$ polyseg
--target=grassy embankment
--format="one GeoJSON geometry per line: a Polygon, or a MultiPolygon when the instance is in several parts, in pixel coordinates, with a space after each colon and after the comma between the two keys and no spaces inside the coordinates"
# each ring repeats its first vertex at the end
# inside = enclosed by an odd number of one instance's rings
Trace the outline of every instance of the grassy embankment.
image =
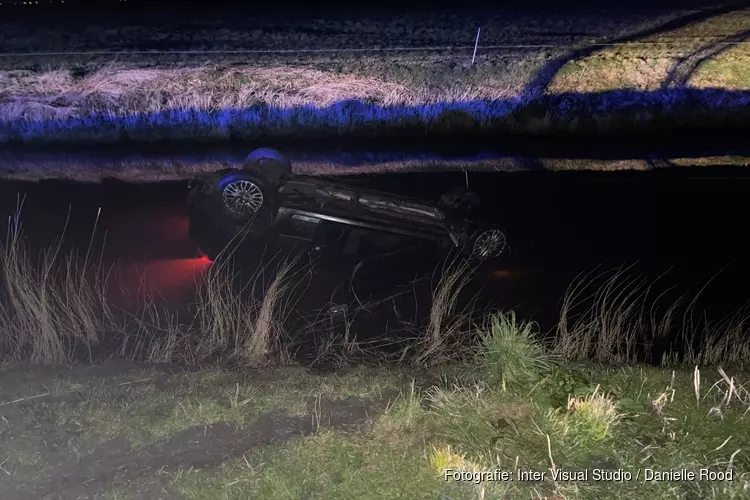
{"type": "Polygon", "coordinates": [[[750,397],[743,367],[750,359],[744,311],[718,322],[694,322],[693,304],[657,308],[645,301],[647,285],[614,272],[581,312],[576,307],[589,281],[578,282],[565,296],[557,335],[544,341],[535,326],[506,311],[480,319],[454,307],[469,271],[459,263],[447,269],[435,288],[429,321],[397,354],[379,357],[348,335],[336,338],[322,332],[316,358],[333,371],[324,372],[297,364],[289,352],[290,332],[282,331],[295,271],[284,264],[254,301],[232,286],[232,268],[215,264],[198,292],[192,318],[186,322],[146,296],[138,314],[123,314],[109,306],[103,292],[108,277],[90,256],[60,255],[55,246],[39,262],[29,257],[19,232],[13,231],[0,253],[3,289],[0,329],[5,362],[0,370],[1,494],[3,498],[267,498],[651,498],[744,498],[750,486],[747,452],[750,397]],[[679,325],[685,343],[678,352],[666,351],[657,367],[636,363],[645,350],[679,325]],[[733,472],[732,481],[680,480],[647,481],[647,471],[733,472]],[[515,480],[474,482],[445,479],[446,469],[471,473],[501,469],[515,480]],[[588,471],[588,481],[555,479],[557,471],[588,471]],[[629,480],[596,481],[600,470],[633,474],[629,480]],[[545,473],[538,481],[519,481],[518,470],[545,473]],[[79,363],[106,354],[115,358],[100,364],[79,363]]]}
{"type": "Polygon", "coordinates": [[[643,13],[618,19],[613,13],[562,14],[548,17],[535,14],[494,14],[482,23],[482,45],[513,44],[528,47],[481,49],[475,65],[469,64],[476,20],[460,16],[349,21],[295,20],[280,24],[219,27],[207,22],[171,29],[141,25],[71,27],[31,32],[9,22],[2,45],[7,52],[26,50],[106,50],[163,48],[174,49],[364,49],[387,46],[470,46],[459,51],[318,53],[183,56],[134,55],[130,56],[12,57],[3,59],[0,74],[0,142],[29,144],[149,142],[161,140],[215,141],[288,139],[318,137],[442,136],[463,133],[655,132],[686,128],[739,126],[749,121],[750,55],[746,41],[749,9],[701,14],[682,12],[657,15],[643,13]]]}
{"type": "MultiPolygon", "coordinates": [[[[53,179],[63,179],[81,182],[100,182],[105,179],[115,179],[127,182],[152,182],[189,180],[199,173],[212,172],[229,168],[242,168],[245,156],[238,154],[228,158],[212,159],[179,154],[154,156],[132,155],[93,155],[81,150],[78,154],[52,153],[0,153],[0,178],[11,180],[34,182],[53,179]]],[[[365,159],[353,164],[350,158],[297,159],[292,156],[293,167],[296,173],[304,175],[343,175],[397,172],[474,171],[519,172],[530,170],[527,158],[509,157],[467,159],[413,158],[405,154],[403,158],[365,159]]],[[[715,156],[699,158],[674,158],[658,163],[644,159],[625,159],[611,160],[584,158],[578,159],[534,158],[533,168],[554,171],[575,171],[579,170],[610,171],[635,170],[646,171],[666,167],[702,168],[707,167],[750,167],[750,158],[743,156],[715,156]]]]}

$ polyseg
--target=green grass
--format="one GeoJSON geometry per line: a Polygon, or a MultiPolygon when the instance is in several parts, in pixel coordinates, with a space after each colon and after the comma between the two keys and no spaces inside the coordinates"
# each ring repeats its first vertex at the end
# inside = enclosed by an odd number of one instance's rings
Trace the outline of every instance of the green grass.
{"type": "Polygon", "coordinates": [[[517,320],[515,313],[511,312],[506,314],[499,314],[491,316],[489,323],[480,333],[480,362],[485,375],[486,379],[504,387],[509,383],[525,383],[536,381],[540,375],[550,368],[550,360],[541,343],[537,339],[538,335],[534,323],[517,320]]]}
{"type": "Polygon", "coordinates": [[[678,373],[675,379],[675,396],[661,411],[674,424],[665,431],[650,405],[670,385],[671,373],[663,370],[609,370],[597,367],[592,373],[606,387],[579,400],[576,408],[551,408],[542,403],[545,394],[528,396],[528,390],[509,392],[478,386],[436,390],[424,396],[421,407],[408,388],[403,399],[373,421],[372,427],[355,434],[330,431],[255,453],[215,471],[180,473],[173,478],[179,490],[188,498],[256,498],[384,498],[439,498],[446,493],[451,498],[478,498],[483,488],[487,498],[563,495],[567,498],[637,497],[674,498],[683,495],[705,498],[740,498],[747,487],[747,460],[741,452],[734,456],[733,465],[736,475],[733,482],[647,482],[642,479],[622,482],[553,481],[551,469],[578,471],[588,469],[591,478],[597,469],[621,470],[636,475],[650,469],[726,470],[728,461],[749,437],[742,407],[725,408],[722,418],[706,415],[715,399],[696,405],[692,395],[689,372],[678,373]],[[473,471],[506,470],[531,470],[544,472],[547,480],[535,485],[519,481],[476,485],[444,480],[445,468],[473,471]],[[630,407],[640,406],[639,411],[620,409],[618,402],[628,397],[630,407]]]}
{"type": "Polygon", "coordinates": [[[168,382],[147,380],[143,383],[131,386],[124,396],[120,387],[99,387],[82,403],[69,406],[58,414],[58,425],[84,420],[92,427],[100,429],[96,434],[100,441],[123,435],[137,446],[143,446],[161,438],[169,438],[190,427],[225,422],[246,425],[262,414],[277,409],[283,409],[286,414],[293,416],[305,415],[312,399],[324,397],[335,400],[351,397],[378,397],[385,390],[400,386],[400,376],[384,372],[372,374],[363,369],[345,376],[311,377],[304,368],[291,367],[277,370],[271,376],[240,382],[235,374],[219,370],[208,370],[172,375],[168,382]]]}
{"type": "MultiPolygon", "coordinates": [[[[140,373],[125,386],[122,375],[102,379],[88,392],[80,379],[58,381],[58,392],[74,390],[87,395],[77,402],[63,401],[34,405],[21,414],[37,423],[43,416],[55,425],[47,430],[68,443],[61,451],[84,461],[99,447],[123,438],[135,447],[129,455],[136,464],[144,450],[166,449],[183,431],[221,422],[233,423],[237,440],[257,432],[264,415],[283,416],[281,422],[311,423],[307,430],[251,447],[210,467],[193,466],[189,450],[201,457],[201,447],[211,448],[211,438],[202,441],[198,432],[190,449],[175,449],[127,483],[112,479],[103,498],[132,498],[138,485],[156,481],[178,498],[348,499],[353,498],[454,499],[559,497],[573,499],[624,498],[745,498],[750,484],[750,460],[744,447],[750,438],[746,412],[750,404],[745,372],[728,373],[711,368],[673,370],[643,366],[616,368],[591,363],[510,364],[508,358],[543,359],[532,329],[509,314],[494,317],[495,340],[486,341],[477,358],[457,364],[436,366],[429,383],[417,372],[391,366],[347,370],[331,375],[318,375],[296,366],[238,373],[216,368],[172,375],[140,373]],[[321,401],[340,401],[337,412],[346,411],[353,397],[374,402],[362,419],[339,427],[330,427],[321,401]],[[647,473],[684,470],[691,473],[732,471],[733,481],[647,480],[647,473]],[[505,367],[505,376],[533,366],[533,376],[513,377],[513,383],[497,384],[497,362],[505,367]],[[506,481],[474,480],[495,470],[509,475],[506,481]],[[529,343],[525,349],[497,349],[510,338],[515,344],[529,343]],[[178,462],[170,461],[170,453],[180,453],[178,462]],[[524,480],[533,471],[540,480],[524,480]],[[456,481],[454,473],[470,478],[456,481]]],[[[22,436],[2,447],[12,458],[4,467],[22,471],[48,467],[49,455],[22,436]]],[[[20,475],[33,483],[33,475],[20,475]]]]}
{"type": "Polygon", "coordinates": [[[342,432],[325,431],[313,436],[304,438],[248,456],[237,463],[225,466],[217,474],[207,475],[199,472],[183,473],[174,478],[178,489],[187,499],[209,499],[276,498],[280,499],[323,498],[331,499],[376,498],[413,499],[428,496],[439,498],[441,486],[430,470],[423,466],[424,458],[420,449],[405,450],[400,443],[374,442],[365,436],[353,436],[342,432]]]}

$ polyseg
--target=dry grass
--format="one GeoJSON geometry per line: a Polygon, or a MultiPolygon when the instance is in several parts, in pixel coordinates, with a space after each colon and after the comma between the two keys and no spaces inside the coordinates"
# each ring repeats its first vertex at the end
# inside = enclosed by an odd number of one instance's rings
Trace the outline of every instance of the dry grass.
{"type": "Polygon", "coordinates": [[[291,281],[295,274],[296,260],[285,260],[275,265],[260,267],[253,276],[243,283],[239,282],[239,273],[235,272],[231,258],[227,257],[211,267],[199,284],[190,323],[180,323],[175,316],[166,313],[159,316],[153,303],[144,308],[153,317],[167,318],[150,331],[151,343],[147,352],[147,360],[188,363],[194,365],[210,360],[226,361],[251,366],[288,361],[288,354],[282,345],[283,325],[293,304],[288,299],[295,286],[291,281]],[[264,287],[261,279],[268,266],[273,271],[270,283],[264,287]]]}
{"type": "Polygon", "coordinates": [[[628,275],[629,268],[622,268],[596,275],[591,273],[580,275],[570,285],[563,298],[554,349],[557,354],[567,359],[591,359],[601,362],[628,362],[635,361],[642,349],[645,338],[644,317],[646,309],[646,298],[649,288],[647,282],[641,277],[632,277],[628,275]],[[573,311],[582,304],[585,310],[573,317],[573,311]]]}
{"type": "MultiPolygon", "coordinates": [[[[7,121],[23,117],[30,119],[61,119],[98,113],[109,113],[123,115],[138,113],[159,113],[172,110],[198,110],[245,109],[259,104],[283,108],[299,106],[327,106],[343,100],[358,99],[387,105],[422,102],[405,86],[352,75],[338,75],[312,69],[298,68],[240,68],[218,71],[214,68],[152,69],[130,69],[108,66],[81,80],[74,79],[70,73],[60,70],[40,76],[29,71],[0,76],[1,91],[6,97],[0,108],[0,117],[7,121]]],[[[440,100],[440,96],[431,96],[436,100],[440,100]]]]}
{"type": "MultiPolygon", "coordinates": [[[[607,130],[638,131],[657,118],[656,110],[669,113],[657,117],[680,126],[699,126],[696,116],[715,113],[718,106],[733,120],[739,119],[744,102],[742,93],[715,95],[681,92],[684,86],[669,94],[651,93],[633,96],[581,94],[571,106],[570,97],[550,95],[541,102],[520,87],[512,91],[502,82],[475,84],[452,83],[435,86],[420,86],[354,74],[342,75],[309,68],[235,68],[228,70],[197,68],[161,70],[122,69],[108,67],[80,81],[60,76],[58,88],[33,73],[0,79],[0,140],[4,142],[109,143],[128,138],[135,141],[181,140],[222,141],[235,138],[303,137],[312,133],[322,137],[414,134],[421,127],[441,136],[481,130],[532,134],[542,132],[588,132],[607,130]],[[625,100],[639,102],[638,114],[622,104],[625,100]],[[684,102],[700,106],[687,114],[684,102]]],[[[605,81],[609,90],[652,90],[660,88],[657,78],[639,85],[619,86],[597,74],[596,82],[605,81]]],[[[564,87],[567,92],[593,91],[581,82],[564,87]]],[[[649,76],[638,65],[633,72],[643,79],[649,76]]],[[[702,87],[722,88],[719,82],[707,81],[702,87]]]]}
{"type": "MultiPolygon", "coordinates": [[[[696,346],[687,342],[684,362],[694,365],[713,366],[722,364],[729,365],[741,365],[750,359],[750,345],[747,341],[750,337],[750,312],[747,307],[742,307],[723,318],[711,321],[705,321],[700,330],[699,340],[696,346]]],[[[692,340],[695,335],[694,331],[688,338],[692,340]]]]}
{"type": "MultiPolygon", "coordinates": [[[[261,266],[249,281],[240,282],[230,256],[213,265],[199,286],[189,323],[153,297],[142,294],[137,314],[117,314],[107,302],[108,274],[92,259],[91,244],[83,257],[74,250],[67,254],[61,239],[45,250],[36,261],[27,249],[20,221],[21,199],[17,211],[10,220],[6,240],[0,248],[0,268],[3,286],[0,304],[0,346],[7,357],[43,363],[72,361],[86,355],[91,360],[105,333],[120,336],[114,350],[118,356],[155,362],[177,362],[195,365],[218,360],[253,366],[289,360],[285,347],[289,338],[282,328],[294,306],[296,263],[273,255],[272,264],[261,266]],[[267,284],[261,280],[272,270],[267,284]]],[[[667,348],[661,363],[686,363],[694,365],[741,365],[750,361],[748,308],[744,307],[725,317],[712,321],[694,313],[702,290],[689,302],[681,299],[668,302],[666,293],[652,298],[652,284],[626,267],[598,274],[590,273],[575,279],[564,296],[552,354],[566,360],[588,360],[617,364],[641,362],[659,342],[667,348]]],[[[468,338],[475,338],[473,301],[464,296],[474,272],[470,264],[457,255],[447,258],[434,287],[429,318],[422,334],[401,353],[400,361],[408,360],[418,366],[433,365],[455,359],[472,351],[468,338]]],[[[517,370],[523,380],[545,367],[548,359],[530,323],[517,322],[514,315],[496,316],[490,330],[479,336],[484,342],[486,368],[498,375],[503,386],[509,370],[517,370]]],[[[358,343],[348,316],[342,345],[337,338],[322,346],[323,358],[335,350],[340,364],[357,357],[373,357],[367,346],[358,343]]]]}
{"type": "Polygon", "coordinates": [[[248,299],[245,286],[237,290],[236,279],[236,274],[230,260],[226,260],[219,265],[211,268],[207,273],[196,293],[196,314],[197,330],[200,334],[199,344],[196,350],[206,357],[228,352],[233,353],[241,352],[249,335],[254,331],[254,320],[257,310],[257,306],[253,301],[248,299]]]}
{"type": "Polygon", "coordinates": [[[418,365],[435,364],[452,359],[461,354],[461,342],[463,334],[469,333],[472,329],[472,313],[471,306],[459,309],[460,300],[463,291],[471,281],[474,271],[470,263],[459,255],[453,255],[448,257],[439,273],[439,278],[433,290],[429,319],[424,333],[420,339],[414,363],[418,365]]]}
{"type": "Polygon", "coordinates": [[[62,238],[43,251],[39,260],[34,260],[27,247],[20,222],[21,200],[18,209],[10,220],[6,240],[0,247],[0,276],[3,286],[0,304],[0,348],[10,359],[28,359],[36,363],[64,363],[80,359],[85,352],[89,361],[105,352],[94,352],[107,335],[108,345],[103,349],[123,358],[153,362],[178,362],[195,366],[215,359],[253,365],[287,360],[281,345],[282,325],[293,304],[288,299],[295,285],[291,282],[297,260],[283,260],[274,266],[260,268],[245,285],[239,284],[230,256],[210,268],[205,278],[199,285],[188,323],[182,321],[179,314],[146,290],[143,283],[137,297],[138,309],[135,313],[112,308],[108,302],[109,274],[91,259],[91,244],[83,259],[76,250],[65,251],[62,238]],[[261,280],[267,268],[274,270],[270,282],[265,288],[261,280]]]}
{"type": "MultiPolygon", "coordinates": [[[[426,129],[441,135],[480,129],[531,133],[568,131],[631,130],[653,127],[658,119],[670,124],[700,125],[702,113],[735,113],[734,106],[747,105],[737,94],[731,106],[725,94],[708,96],[696,106],[694,95],[676,93],[593,96],[572,105],[567,97],[555,100],[554,95],[619,90],[645,91],[699,89],[750,90],[750,57],[744,36],[750,11],[746,9],[708,17],[656,35],[635,36],[634,43],[617,43],[618,37],[640,32],[688,13],[674,12],[659,16],[643,13],[619,20],[598,12],[547,19],[529,14],[488,17],[482,31],[482,45],[505,44],[540,45],[535,47],[481,50],[476,65],[469,64],[471,51],[394,52],[216,55],[186,59],[155,56],[91,60],[2,59],[0,78],[0,140],[22,142],[117,142],[125,137],[137,141],[283,137],[321,135],[404,133],[426,129]],[[623,100],[638,102],[638,111],[619,109],[623,100]],[[587,24],[590,35],[574,34],[587,24]],[[589,44],[613,41],[613,46],[601,47],[589,44]],[[677,101],[685,100],[685,109],[675,109],[677,101]],[[535,98],[545,94],[553,96],[538,103],[535,98]],[[557,38],[540,35],[546,30],[557,38]]],[[[297,20],[266,33],[264,27],[216,30],[214,26],[194,33],[191,49],[227,46],[279,49],[342,48],[366,49],[404,43],[419,46],[470,46],[476,20],[457,15],[439,16],[428,30],[423,19],[337,21],[297,20]],[[214,30],[214,37],[199,41],[214,30]]],[[[119,35],[132,46],[152,43],[160,28],[140,29],[119,35]]],[[[97,37],[97,27],[89,28],[89,49],[113,47],[109,35],[97,37]]],[[[6,32],[17,32],[16,41],[30,35],[22,27],[10,25],[6,32]]],[[[59,49],[59,33],[48,33],[59,49]]],[[[24,50],[45,40],[28,40],[24,50]]]]}
{"type": "Polygon", "coordinates": [[[0,246],[0,269],[4,286],[4,302],[0,303],[0,326],[2,333],[0,340],[4,352],[14,359],[29,359],[33,362],[44,363],[61,363],[72,361],[77,346],[87,346],[90,359],[92,349],[99,341],[111,312],[104,298],[104,291],[107,287],[107,275],[101,269],[91,265],[90,247],[84,258],[76,251],[62,255],[63,237],[43,252],[39,260],[35,262],[25,244],[20,218],[23,201],[19,200],[15,214],[9,218],[5,243],[0,246]],[[92,266],[95,271],[91,277],[92,266]]]}
{"type": "MultiPolygon", "coordinates": [[[[74,156],[62,154],[29,153],[25,154],[2,153],[0,157],[0,178],[33,182],[50,179],[68,179],[83,182],[100,182],[107,177],[128,182],[153,182],[187,180],[200,173],[213,172],[228,168],[241,168],[243,161],[242,157],[212,160],[178,155],[148,158],[138,156],[126,157],[102,157],[87,155],[74,156]]],[[[302,175],[333,175],[357,173],[361,174],[395,172],[410,172],[448,170],[513,172],[529,170],[529,163],[526,158],[514,157],[482,158],[465,160],[412,158],[405,154],[403,159],[384,158],[380,161],[367,158],[353,164],[337,158],[314,160],[304,158],[292,159],[295,172],[302,175]]],[[[639,170],[646,171],[656,167],[648,161],[641,159],[622,159],[618,160],[535,158],[533,163],[539,168],[554,171],[594,170],[601,171],[639,170]]],[[[661,165],[687,167],[710,166],[750,166],[750,158],[738,156],[730,157],[680,158],[666,159],[661,165]]]]}
{"type": "Polygon", "coordinates": [[[723,318],[712,320],[706,319],[703,314],[696,315],[697,305],[705,286],[688,301],[685,296],[666,302],[667,291],[654,298],[650,293],[655,281],[649,282],[643,276],[629,274],[633,267],[625,267],[598,274],[590,273],[580,275],[571,283],[562,300],[553,352],[565,359],[590,360],[606,363],[624,364],[642,362],[658,344],[666,350],[661,359],[653,360],[664,364],[685,363],[711,366],[721,364],[741,365],[750,361],[750,351],[745,347],[750,336],[748,329],[750,318],[747,307],[742,307],[723,318]]]}
{"type": "Polygon", "coordinates": [[[192,353],[190,342],[190,333],[180,321],[179,315],[173,312],[164,304],[157,304],[153,299],[145,302],[136,321],[139,330],[134,334],[126,335],[120,349],[120,357],[127,358],[142,359],[149,363],[168,363],[180,360],[194,367],[199,360],[192,353]],[[139,339],[142,345],[132,346],[131,338],[139,339]],[[148,341],[148,349],[143,349],[143,341],[148,341]]]}
{"type": "MultiPolygon", "coordinates": [[[[157,157],[128,156],[120,157],[34,153],[6,153],[0,154],[0,178],[4,179],[34,182],[51,179],[64,179],[95,183],[107,178],[130,182],[155,182],[188,180],[200,173],[213,172],[228,168],[241,168],[244,156],[213,160],[176,154],[157,157]]],[[[340,159],[334,156],[329,159],[314,160],[305,158],[296,158],[292,155],[293,166],[296,173],[303,175],[336,175],[402,172],[443,171],[448,170],[513,172],[528,171],[530,163],[527,158],[515,157],[480,158],[462,160],[433,158],[411,158],[406,154],[401,160],[388,156],[381,160],[366,158],[352,164],[352,158],[340,159]]],[[[656,164],[645,159],[627,159],[607,160],[601,159],[533,158],[534,167],[552,171],[576,171],[580,170],[609,171],[634,170],[645,171],[663,167],[750,167],[750,158],[742,156],[718,156],[701,158],[668,158],[656,164]]]]}
{"type": "Polygon", "coordinates": [[[270,357],[283,352],[282,344],[283,322],[287,315],[288,308],[284,307],[290,305],[285,300],[290,290],[294,267],[298,260],[294,259],[282,262],[276,271],[272,280],[266,289],[255,317],[252,333],[245,341],[241,354],[243,362],[253,365],[258,365],[268,361],[270,357]]]}

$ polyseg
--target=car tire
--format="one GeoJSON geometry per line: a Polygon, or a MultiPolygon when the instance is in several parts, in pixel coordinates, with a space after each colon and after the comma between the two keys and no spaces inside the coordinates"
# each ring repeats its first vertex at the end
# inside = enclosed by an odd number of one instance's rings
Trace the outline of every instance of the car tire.
{"type": "Polygon", "coordinates": [[[477,262],[488,262],[506,256],[510,251],[506,233],[498,227],[493,225],[481,225],[473,233],[469,241],[467,252],[471,259],[477,262]]]}
{"type": "Polygon", "coordinates": [[[269,185],[277,189],[293,175],[291,161],[277,150],[270,148],[260,148],[253,151],[247,156],[244,167],[244,170],[260,177],[269,185]]]}
{"type": "Polygon", "coordinates": [[[244,171],[234,171],[223,176],[216,185],[223,211],[234,220],[245,221],[255,217],[271,202],[272,192],[263,178],[252,175],[244,171]]]}
{"type": "Polygon", "coordinates": [[[453,212],[458,212],[464,214],[472,213],[480,204],[481,200],[478,194],[474,191],[462,186],[458,186],[447,191],[441,195],[438,204],[440,208],[449,210],[453,212]]]}
{"type": "MultiPolygon", "coordinates": [[[[236,234],[238,230],[251,237],[262,237],[271,229],[278,210],[277,203],[277,188],[270,183],[265,177],[243,170],[228,173],[221,178],[217,184],[217,200],[221,207],[221,224],[226,234],[236,234]],[[247,199],[238,201],[239,207],[231,206],[231,190],[247,193],[247,199]]],[[[236,196],[242,197],[242,193],[236,196]]]]}
{"type": "Polygon", "coordinates": [[[242,170],[228,172],[219,180],[216,187],[220,195],[223,211],[233,219],[243,221],[249,220],[261,213],[266,207],[273,204],[274,195],[279,188],[292,174],[291,164],[289,160],[276,150],[269,148],[259,148],[249,154],[242,170]]]}

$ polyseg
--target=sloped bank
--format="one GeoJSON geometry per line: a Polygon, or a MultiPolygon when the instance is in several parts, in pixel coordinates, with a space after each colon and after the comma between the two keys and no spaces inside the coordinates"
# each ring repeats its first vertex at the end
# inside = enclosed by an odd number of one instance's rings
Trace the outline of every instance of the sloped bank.
{"type": "Polygon", "coordinates": [[[750,117],[750,92],[719,89],[676,88],[653,91],[619,90],[588,93],[564,93],[529,99],[522,97],[508,99],[460,101],[413,105],[383,105],[353,100],[340,101],[323,107],[309,105],[284,107],[260,105],[248,108],[205,109],[185,107],[146,113],[109,113],[93,111],[87,114],[74,114],[60,118],[58,113],[42,111],[12,115],[0,122],[0,142],[6,145],[46,146],[79,145],[149,144],[161,142],[181,142],[228,143],[240,141],[326,141],[329,147],[350,140],[371,148],[384,140],[426,143],[449,140],[453,144],[481,146],[489,144],[512,143],[517,139],[557,139],[582,146],[604,139],[615,143],[647,141],[652,144],[681,142],[683,146],[698,142],[741,140],[750,117]]]}
{"type": "MultiPolygon", "coordinates": [[[[381,153],[346,151],[334,151],[320,153],[281,149],[290,158],[297,173],[313,175],[363,174],[394,172],[435,171],[487,171],[504,172],[584,170],[588,171],[650,170],[674,167],[710,167],[714,168],[750,166],[750,153],[732,155],[692,156],[684,154],[664,155],[652,155],[644,157],[612,156],[603,158],[574,156],[562,157],[507,156],[500,153],[488,153],[456,155],[444,155],[421,153],[381,153]]],[[[198,173],[216,171],[226,168],[240,168],[248,151],[267,144],[251,143],[232,148],[208,148],[204,150],[150,151],[146,148],[93,148],[40,151],[17,149],[0,152],[0,179],[28,181],[39,181],[47,179],[65,179],[83,182],[98,182],[108,178],[129,182],[150,182],[183,180],[191,178],[198,173]]]]}

